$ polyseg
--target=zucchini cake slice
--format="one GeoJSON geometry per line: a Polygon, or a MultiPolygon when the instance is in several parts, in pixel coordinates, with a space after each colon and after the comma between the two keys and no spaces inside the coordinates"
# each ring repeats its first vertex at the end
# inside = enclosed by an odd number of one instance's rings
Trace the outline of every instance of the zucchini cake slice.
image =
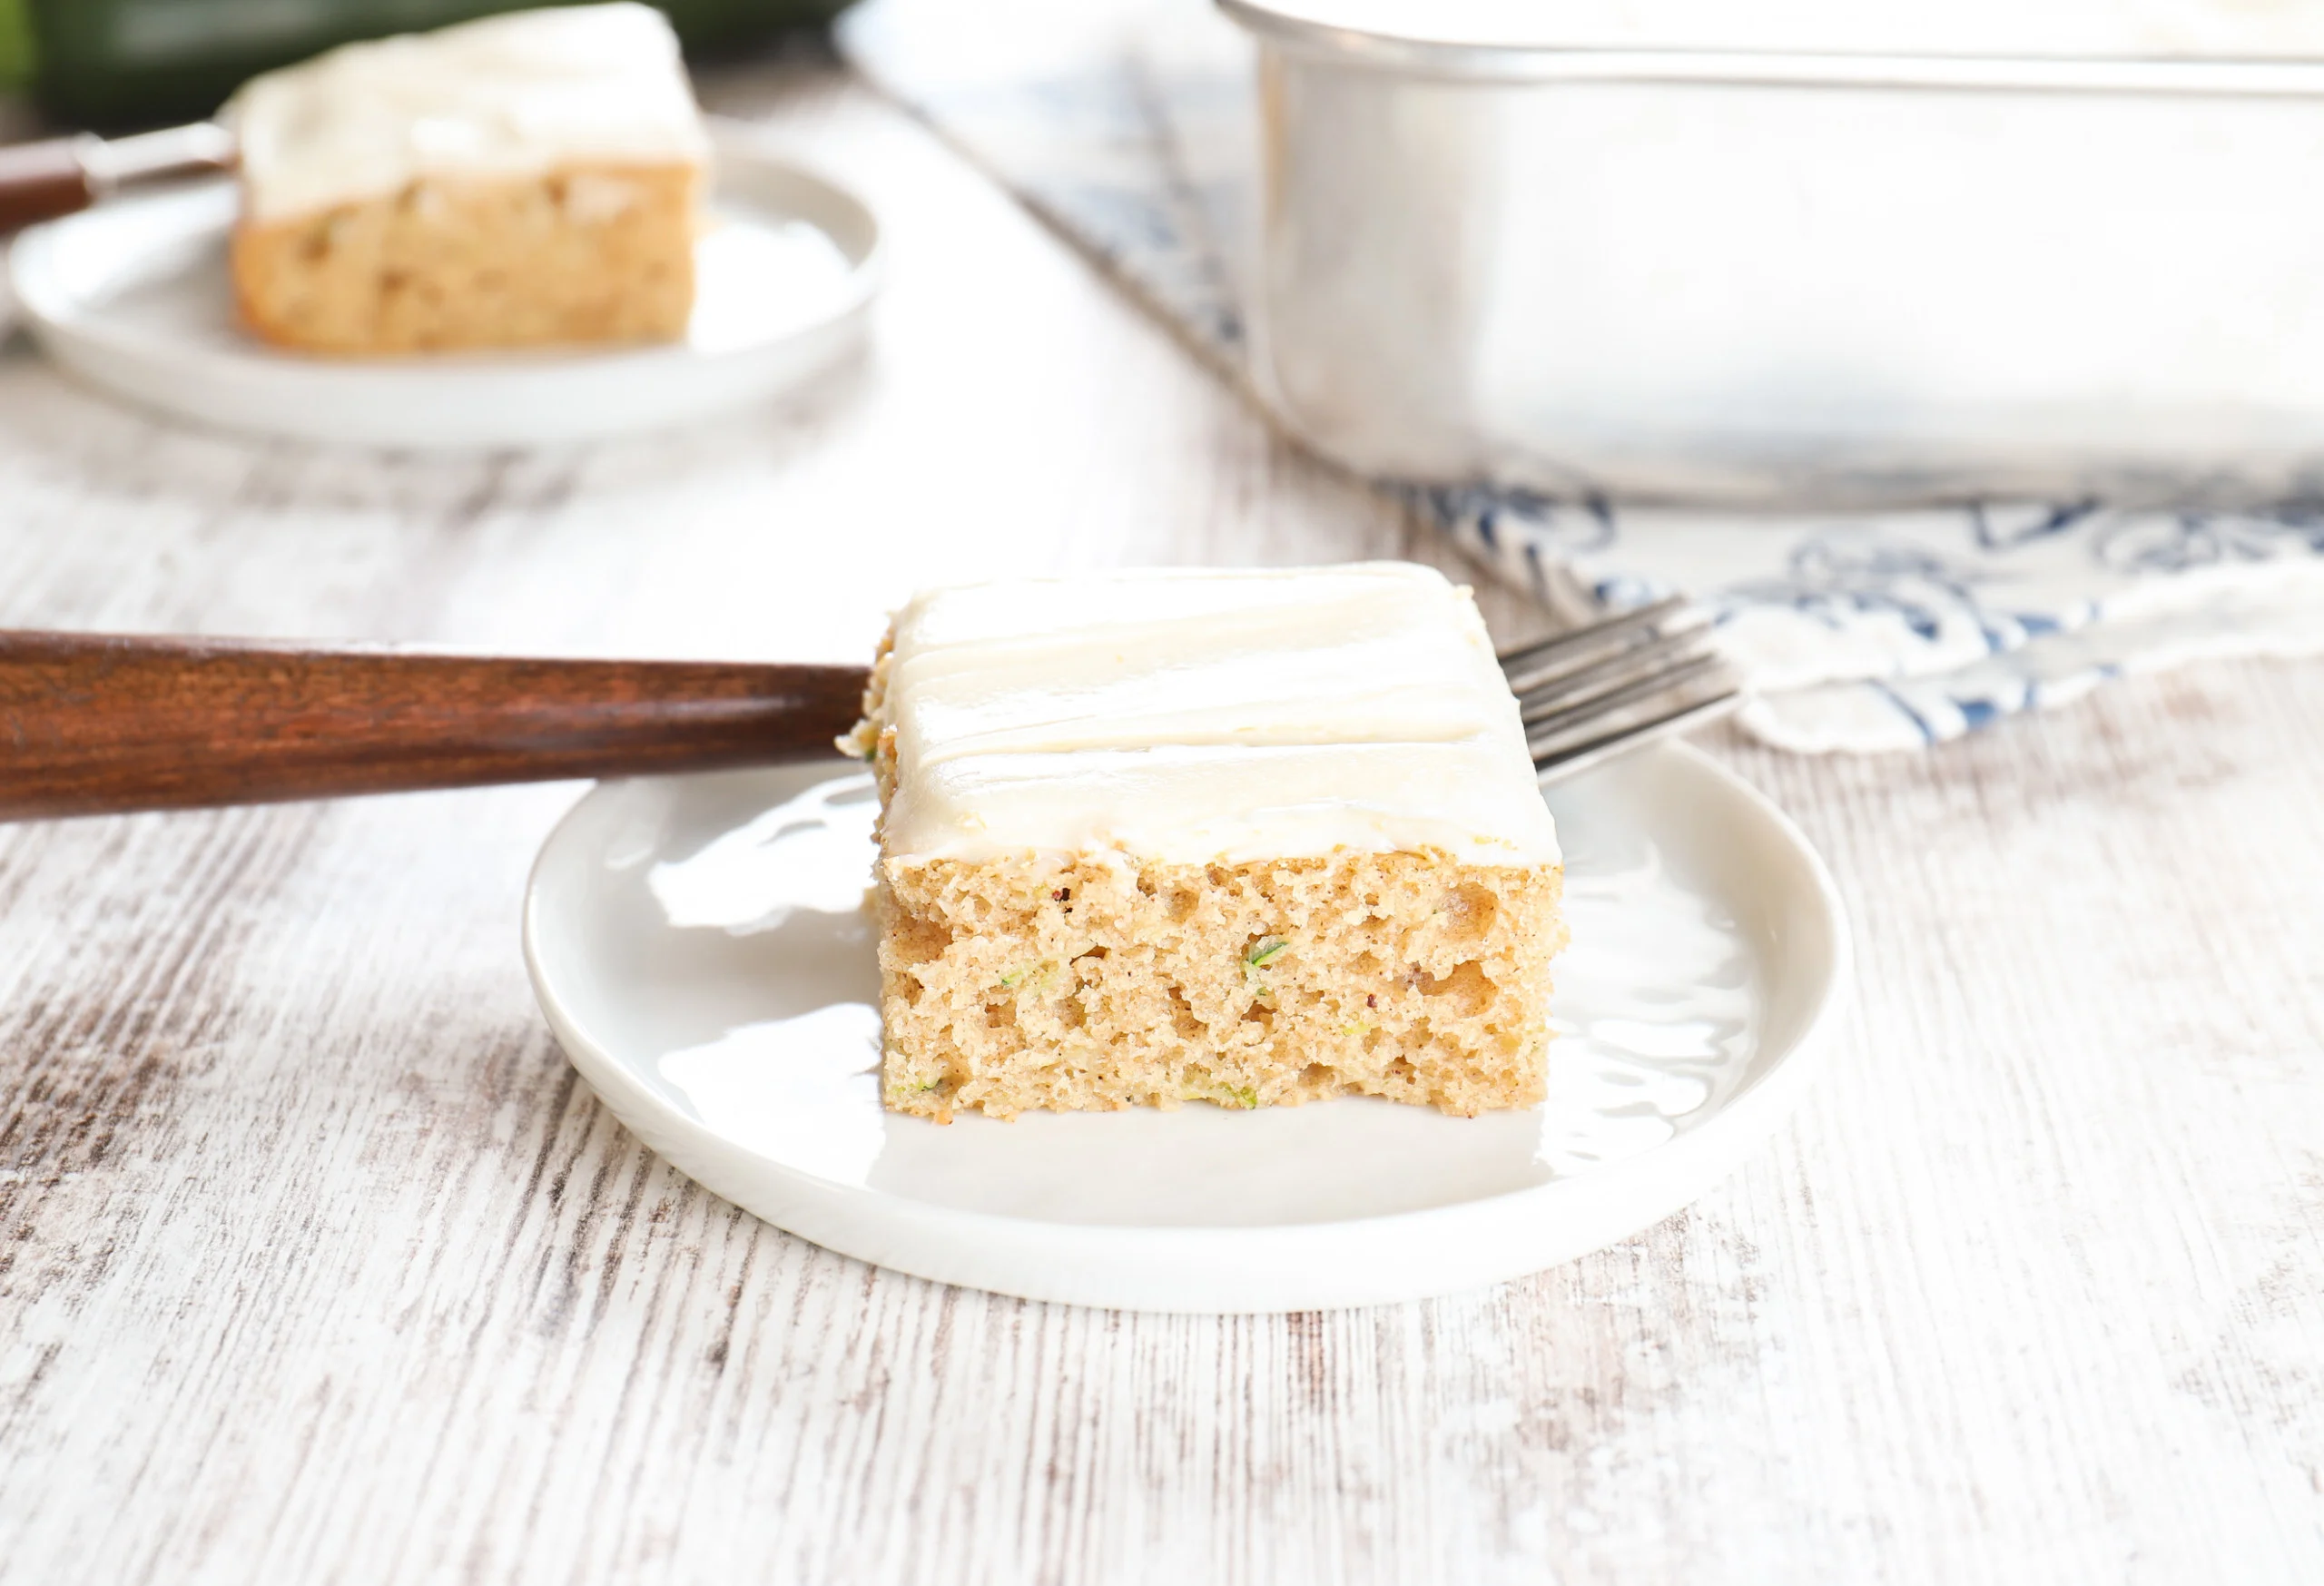
{"type": "Polygon", "coordinates": [[[893,618],[852,745],[872,761],[882,801],[877,878],[887,1105],[946,1121],[957,1110],[1107,1109],[1199,1099],[1245,1108],[1359,1092],[1470,1115],[1538,1102],[1544,1093],[1551,958],[1564,944],[1561,852],[1526,750],[1518,713],[1469,592],[1416,564],[1382,563],[1304,570],[1116,572],[942,589],[920,596],[893,618]]]}
{"type": "Polygon", "coordinates": [[[320,354],[370,355],[478,348],[669,340],[684,336],[694,300],[694,237],[709,147],[669,23],[646,5],[619,3],[519,11],[415,35],[354,44],[251,80],[225,107],[241,143],[241,212],[231,238],[229,261],[242,321],[265,340],[320,354]]]}

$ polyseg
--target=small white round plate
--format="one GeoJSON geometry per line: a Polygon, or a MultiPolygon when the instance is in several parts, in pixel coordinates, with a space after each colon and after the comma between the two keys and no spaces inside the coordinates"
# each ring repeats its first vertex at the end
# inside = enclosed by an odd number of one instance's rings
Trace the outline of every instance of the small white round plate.
{"type": "Polygon", "coordinates": [[[835,766],[606,783],[585,797],[544,845],[527,897],[523,939],[537,996],[566,1052],[597,1094],[650,1147],[717,1195],[826,1247],[911,1274],[1027,1297],[1161,1312],[1276,1312],[1383,1303],[1482,1286],[1584,1255],[1652,1225],[1699,1195],[1772,1130],[1795,1102],[1846,974],[1847,930],[1827,873],[1794,826],[1748,785],[1696,751],[1669,746],[1638,754],[1549,793],[1566,849],[1571,947],[1560,962],[1550,1099],[1536,1108],[1466,1119],[1364,1098],[1243,1112],[1195,1102],[1177,1109],[930,1120],[884,1112],[879,1102],[874,927],[862,911],[875,803],[866,774],[835,766]]]}
{"type": "Polygon", "coordinates": [[[8,279],[28,331],[54,360],[86,381],[128,401],[208,427],[330,442],[424,450],[463,450],[576,442],[678,428],[775,396],[826,369],[855,346],[880,273],[879,226],[870,211],[841,189],[754,148],[746,135],[719,134],[712,220],[697,244],[697,301],[685,340],[669,345],[615,350],[426,354],[389,359],[325,359],[267,346],[239,327],[224,254],[238,201],[231,182],[218,180],[120,200],[25,231],[11,249],[8,279]]]}

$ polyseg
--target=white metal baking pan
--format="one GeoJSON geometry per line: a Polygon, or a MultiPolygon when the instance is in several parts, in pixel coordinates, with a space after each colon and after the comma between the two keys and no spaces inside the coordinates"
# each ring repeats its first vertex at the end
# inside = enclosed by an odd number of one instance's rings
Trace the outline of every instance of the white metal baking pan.
{"type": "MultiPolygon", "coordinates": [[[[1948,499],[2010,493],[2201,501],[2312,497],[2324,488],[2324,60],[2055,53],[2063,49],[2315,50],[2324,38],[2109,31],[2098,8],[1976,30],[2008,9],[1989,6],[1907,38],[1954,53],[1863,53],[1883,35],[1859,21],[1821,51],[1814,18],[1860,15],[1865,8],[1780,6],[1779,53],[1746,50],[1734,7],[1631,7],[1665,25],[1589,30],[1571,20],[1623,7],[1354,6],[1343,0],[1219,0],[1259,41],[1265,200],[1255,317],[1258,374],[1281,413],[1318,448],[1367,473],[1429,479],[1486,479],[1559,492],[1770,505],[1948,499]],[[2025,53],[1967,54],[1983,40],[2025,53]]],[[[2187,0],[2187,15],[2232,13],[2187,0]]]]}

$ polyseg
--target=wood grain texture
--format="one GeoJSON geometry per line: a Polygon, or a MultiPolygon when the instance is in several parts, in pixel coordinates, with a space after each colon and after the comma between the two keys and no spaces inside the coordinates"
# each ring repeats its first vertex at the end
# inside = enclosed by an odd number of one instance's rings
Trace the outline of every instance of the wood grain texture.
{"type": "Polygon", "coordinates": [[[836,758],[835,739],[854,726],[869,671],[862,666],[498,657],[153,636],[0,630],[0,819],[179,809],[588,777],[605,778],[836,758]]]}
{"type": "MultiPolygon", "coordinates": [[[[1857,922],[1863,969],[1828,1078],[1775,1145],[1682,1215],[1604,1254],[1490,1292],[1378,1310],[1265,1318],[1147,1317],[1020,1303],[882,1273],[779,1234],[692,1187],[642,1149],[573,1079],[531,1005],[515,941],[523,874],[570,785],[25,825],[0,831],[0,1581],[25,1581],[1537,1582],[2315,1582],[2324,1561],[2324,665],[2243,665],[2135,684],[1920,758],[1800,761],[1715,737],[1713,746],[1796,814],[1834,863],[1857,922]]],[[[891,227],[895,276],[868,362],[802,402],[673,441],[448,462],[252,444],[155,427],[83,395],[15,350],[0,360],[0,622],[35,626],[418,640],[472,649],[862,661],[890,604],[920,581],[1101,562],[1286,562],[1434,551],[1384,504],[1285,448],[1072,257],[919,128],[816,68],[731,81],[715,95],[872,198],[891,227]]],[[[1525,614],[1488,597],[1506,641],[1525,614]]]]}

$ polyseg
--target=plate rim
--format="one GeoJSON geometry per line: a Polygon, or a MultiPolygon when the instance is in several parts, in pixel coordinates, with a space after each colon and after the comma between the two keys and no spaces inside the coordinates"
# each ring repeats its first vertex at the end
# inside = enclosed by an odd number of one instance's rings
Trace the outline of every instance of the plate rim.
{"type": "MultiPolygon", "coordinates": [[[[813,216],[803,217],[831,238],[849,264],[845,282],[823,314],[766,339],[702,353],[674,343],[601,349],[527,349],[414,358],[379,357],[322,358],[270,346],[254,339],[224,350],[156,344],[153,336],[89,310],[86,300],[60,280],[53,258],[69,230],[127,204],[176,202],[229,186],[232,177],[208,177],[161,186],[25,228],[8,246],[5,281],[22,327],[50,362],[107,397],[207,430],[413,451],[474,453],[658,432],[704,419],[698,411],[613,425],[572,425],[554,435],[428,440],[401,431],[359,438],[347,425],[271,424],[172,402],[89,367],[90,360],[133,360],[150,371],[251,387],[259,383],[337,397],[352,383],[371,384],[385,397],[405,402],[422,396],[432,383],[465,378],[505,385],[582,371],[608,379],[680,360],[702,370],[728,370],[858,327],[886,284],[891,243],[876,211],[851,189],[811,165],[770,147],[763,128],[729,118],[705,117],[718,166],[755,171],[800,186],[861,235],[860,251],[813,216]]],[[[784,380],[725,405],[732,407],[774,395],[784,380]]],[[[753,200],[735,199],[738,208],[765,208],[753,200]]]]}
{"type": "MultiPolygon", "coordinates": [[[[1784,811],[1740,774],[1689,744],[1668,743],[1644,748],[1635,759],[1665,755],[1745,803],[1779,839],[1807,880],[1830,942],[1796,1038],[1700,1123],[1633,1157],[1578,1175],[1441,1205],[1340,1219],[1259,1225],[1074,1224],[961,1207],[818,1177],[724,1139],[645,1085],[579,1027],[555,992],[540,948],[541,878],[552,853],[610,783],[595,783],[550,829],[527,874],[522,913],[521,944],[536,999],[566,1058],[623,1125],[682,1173],[763,1221],[840,1254],[921,1277],[1029,1299],[1120,1309],[1190,1314],[1270,1314],[1391,1303],[1475,1288],[1548,1269],[1630,1237],[1689,1205],[1778,1128],[1829,1055],[1831,1032],[1846,1005],[1855,967],[1851,924],[1829,866],[1784,811]],[[1580,1202],[1586,1243],[1531,1264],[1451,1260],[1407,1282],[1269,1280],[1259,1269],[1315,1246],[1416,1245],[1431,1234],[1483,1223],[1512,1234],[1544,1202],[1580,1202]],[[1118,1268],[1126,1246],[1163,1263],[1210,1256],[1225,1281],[1192,1282],[1175,1294],[1151,1283],[1079,1275],[992,1278],[963,1274],[982,1262],[935,1260],[836,1226],[833,1202],[859,1205],[922,1225],[914,1246],[978,1236],[1005,1246],[1034,1241],[1072,1247],[1118,1268]],[[721,1163],[698,1172],[695,1163],[720,1152],[745,1156],[793,1195],[778,1216],[755,1208],[714,1180],[735,1181],[721,1163]],[[1590,1201],[1612,1201],[1594,1218],[1586,1214],[1590,1201]],[[1638,1206],[1660,1206],[1640,1220],[1638,1206]]],[[[1060,1266],[1054,1251],[1035,1259],[1060,1266]]]]}

